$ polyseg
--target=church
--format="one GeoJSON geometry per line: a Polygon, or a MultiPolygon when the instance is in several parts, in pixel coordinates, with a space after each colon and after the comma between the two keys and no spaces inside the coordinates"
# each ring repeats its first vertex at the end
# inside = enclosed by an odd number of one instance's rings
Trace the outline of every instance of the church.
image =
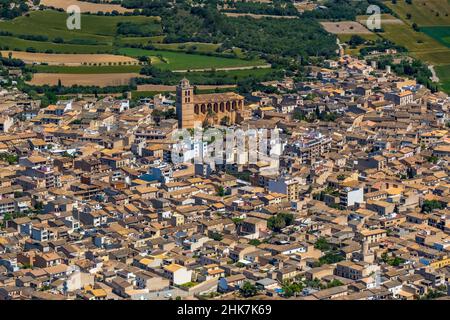
{"type": "Polygon", "coordinates": [[[194,88],[187,79],[182,79],[176,89],[176,109],[179,128],[194,128],[195,126],[216,125],[220,124],[225,125],[233,125],[251,117],[251,110],[245,110],[244,97],[233,92],[206,94],[194,94],[194,88]]]}

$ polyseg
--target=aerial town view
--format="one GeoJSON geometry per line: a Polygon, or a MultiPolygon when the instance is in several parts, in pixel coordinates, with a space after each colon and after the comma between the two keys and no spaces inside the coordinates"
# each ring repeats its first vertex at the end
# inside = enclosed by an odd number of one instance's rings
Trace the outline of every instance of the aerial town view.
{"type": "Polygon", "coordinates": [[[318,300],[449,300],[450,289],[450,0],[0,0],[0,300],[139,300],[184,303],[178,314],[195,314],[203,319],[218,310],[189,308],[189,303],[259,302],[256,314],[270,314],[270,302],[291,303],[318,300]]]}

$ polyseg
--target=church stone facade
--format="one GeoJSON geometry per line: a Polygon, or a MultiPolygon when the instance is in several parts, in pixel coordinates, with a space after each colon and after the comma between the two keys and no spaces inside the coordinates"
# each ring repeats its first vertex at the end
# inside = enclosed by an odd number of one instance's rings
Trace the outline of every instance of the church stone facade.
{"type": "Polygon", "coordinates": [[[178,120],[179,128],[193,128],[198,125],[202,126],[209,125],[225,124],[229,125],[241,122],[251,116],[250,111],[245,109],[244,101],[244,97],[232,92],[195,95],[194,90],[187,79],[183,79],[177,87],[176,94],[176,109],[178,120]]]}

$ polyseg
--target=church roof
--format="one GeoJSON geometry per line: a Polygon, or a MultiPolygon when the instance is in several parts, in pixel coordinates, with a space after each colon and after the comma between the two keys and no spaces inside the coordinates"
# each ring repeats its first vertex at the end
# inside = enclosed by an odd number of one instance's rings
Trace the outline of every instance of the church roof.
{"type": "Polygon", "coordinates": [[[240,100],[244,99],[244,97],[240,95],[233,92],[228,92],[226,93],[219,93],[207,94],[195,95],[194,99],[194,103],[199,104],[216,103],[225,102],[233,100],[240,100]]]}

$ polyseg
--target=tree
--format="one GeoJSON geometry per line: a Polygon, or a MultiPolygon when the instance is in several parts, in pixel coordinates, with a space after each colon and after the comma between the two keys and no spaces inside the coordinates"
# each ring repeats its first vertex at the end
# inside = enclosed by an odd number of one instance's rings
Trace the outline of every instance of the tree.
{"type": "Polygon", "coordinates": [[[261,241],[257,239],[253,239],[249,241],[249,244],[255,246],[257,246],[261,244],[261,241]]]}
{"type": "Polygon", "coordinates": [[[315,248],[322,251],[326,251],[330,250],[331,246],[330,245],[324,237],[322,237],[318,239],[314,245],[315,248]]]}
{"type": "Polygon", "coordinates": [[[220,233],[215,232],[211,232],[210,237],[211,238],[216,241],[220,241],[224,238],[223,237],[220,233]]]}
{"type": "Polygon", "coordinates": [[[427,161],[431,163],[436,164],[438,162],[439,158],[435,156],[431,156],[427,158],[427,161]]]}
{"type": "Polygon", "coordinates": [[[225,116],[221,119],[220,124],[225,126],[229,124],[230,120],[231,119],[227,116],[225,116]]]}
{"type": "Polygon", "coordinates": [[[286,224],[284,220],[281,216],[277,215],[277,216],[269,218],[268,221],[268,228],[274,231],[276,231],[278,232],[285,227],[286,227],[286,224]]]}
{"type": "Polygon", "coordinates": [[[343,284],[340,280],[336,279],[333,280],[329,283],[327,284],[327,288],[332,288],[334,287],[343,285],[343,284]]]}
{"type": "Polygon", "coordinates": [[[13,154],[5,153],[1,153],[0,156],[0,161],[4,161],[11,165],[14,164],[18,163],[19,157],[17,155],[13,154]]]}
{"type": "Polygon", "coordinates": [[[282,287],[283,293],[286,298],[290,297],[302,292],[304,288],[304,284],[300,282],[295,282],[291,283],[284,283],[282,287]]]}
{"type": "Polygon", "coordinates": [[[422,205],[422,212],[427,213],[431,212],[436,209],[440,210],[443,209],[444,209],[444,205],[440,202],[437,200],[425,200],[422,205]]]}
{"type": "Polygon", "coordinates": [[[321,266],[327,264],[331,264],[339,262],[343,260],[344,260],[344,258],[339,252],[335,251],[329,251],[323,256],[319,258],[319,265],[317,266],[321,266]]]}
{"type": "Polygon", "coordinates": [[[279,232],[279,231],[287,226],[291,225],[294,219],[293,215],[289,213],[280,213],[268,219],[268,225],[267,223],[268,228],[274,231],[279,232]]]}
{"type": "Polygon", "coordinates": [[[242,286],[240,289],[240,292],[243,297],[247,297],[246,298],[255,296],[258,292],[256,286],[248,281],[246,281],[242,286]]]}
{"type": "Polygon", "coordinates": [[[219,186],[218,188],[217,195],[221,197],[225,196],[225,190],[223,186],[219,186]]]}
{"type": "Polygon", "coordinates": [[[358,46],[363,44],[367,41],[365,39],[358,35],[352,35],[349,41],[349,44],[352,46],[358,46]]]}

